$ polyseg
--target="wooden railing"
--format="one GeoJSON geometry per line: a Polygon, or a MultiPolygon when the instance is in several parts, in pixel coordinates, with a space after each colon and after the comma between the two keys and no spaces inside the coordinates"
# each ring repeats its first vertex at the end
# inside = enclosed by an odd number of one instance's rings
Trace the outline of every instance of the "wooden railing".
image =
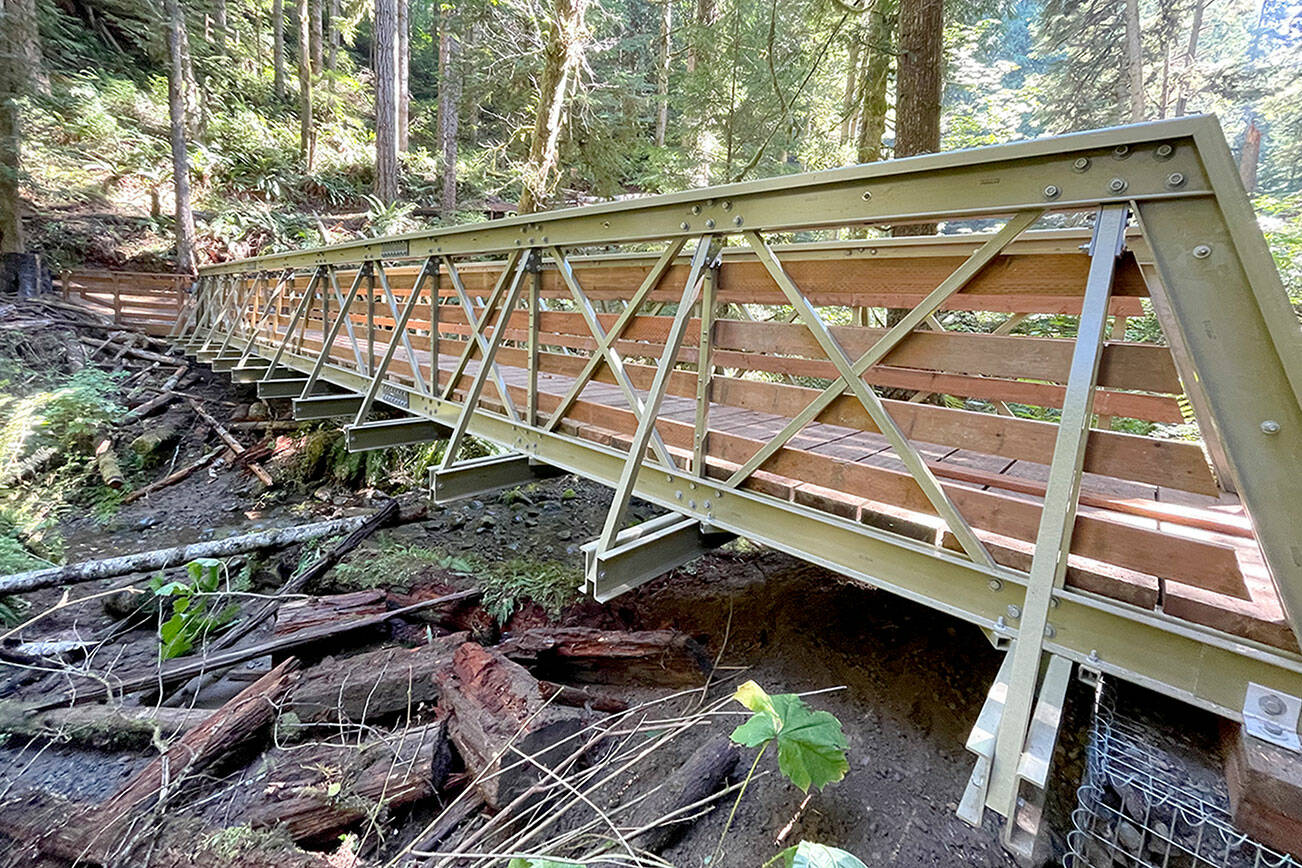
{"type": "Polygon", "coordinates": [[[81,304],[123,326],[138,329],[150,334],[166,335],[172,327],[183,305],[192,277],[179,274],[93,270],[68,270],[61,273],[57,288],[64,298],[81,304]]]}

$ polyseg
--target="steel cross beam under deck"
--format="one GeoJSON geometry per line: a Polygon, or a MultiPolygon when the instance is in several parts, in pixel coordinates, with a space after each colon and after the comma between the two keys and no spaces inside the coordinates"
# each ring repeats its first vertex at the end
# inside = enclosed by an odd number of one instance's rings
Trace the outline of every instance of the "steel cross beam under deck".
{"type": "MultiPolygon", "coordinates": [[[[982,802],[1015,821],[1022,787],[1041,783],[1065,666],[1114,675],[1239,721],[1253,689],[1302,696],[1302,656],[1063,585],[1116,256],[1133,214],[1147,242],[1155,310],[1173,346],[1180,379],[1197,383],[1199,421],[1226,489],[1240,493],[1291,625],[1302,617],[1302,509],[1302,338],[1215,119],[1201,116],[720,187],[251,259],[202,269],[194,305],[177,337],[191,348],[213,346],[268,360],[267,382],[294,372],[360,400],[357,425],[374,402],[452,431],[444,472],[473,471],[455,457],[464,436],[479,437],[513,453],[490,468],[496,483],[545,464],[617,488],[615,503],[589,561],[636,536],[622,530],[624,505],[635,495],[708,530],[744,536],[978,625],[1009,651],[999,698],[981,717],[990,735],[969,742],[979,760],[962,811],[979,818],[982,802]],[[1035,552],[1027,573],[996,564],[862,378],[863,372],[907,339],[1008,244],[1033,244],[1021,234],[1044,212],[1095,214],[1093,258],[1035,552]],[[749,247],[724,249],[721,262],[760,262],[832,363],[838,379],[757,457],[725,479],[706,478],[718,261],[709,244],[730,234],[749,247]],[[961,554],[742,487],[741,483],[826,405],[849,391],[886,435],[963,549],[961,554]],[[903,239],[881,244],[888,256],[950,244],[963,263],[857,362],[847,354],[787,268],[792,260],[871,255],[833,244],[771,245],[765,239],[798,230],[972,218],[1006,219],[1003,232],[975,240],[903,239]],[[538,414],[539,347],[549,342],[538,294],[539,269],[558,271],[591,333],[581,371],[558,404],[538,414]],[[422,368],[408,335],[418,284],[402,309],[382,270],[397,260],[420,263],[422,283],[456,290],[462,349],[453,369],[422,368]],[[317,296],[327,349],[353,309],[331,321],[327,292],[340,268],[380,274],[391,321],[376,321],[374,286],[366,293],[367,362],[312,350],[308,326],[317,296]],[[660,345],[651,388],[641,395],[626,374],[618,343],[671,264],[688,271],[687,283],[665,282],[678,307],[660,345]],[[636,423],[631,449],[575,436],[560,423],[599,370],[608,370],[636,423]],[[579,272],[588,261],[643,261],[650,271],[614,322],[603,323],[588,301],[594,284],[579,272]],[[678,460],[659,436],[660,407],[674,373],[696,377],[696,437],[678,460]],[[308,288],[278,295],[271,336],[252,320],[243,278],[291,274],[308,288]],[[497,282],[474,299],[457,268],[486,256],[497,257],[497,282]],[[525,347],[527,384],[508,383],[499,364],[505,344],[525,347]],[[621,244],[659,245],[659,252],[580,254],[621,244]],[[396,328],[378,370],[373,347],[377,331],[396,328]],[[688,338],[689,315],[700,298],[700,335],[688,338]],[[409,374],[393,373],[397,343],[409,359],[409,374]],[[1038,681],[1045,655],[1054,678],[1038,681]],[[480,401],[490,380],[497,401],[480,401]]],[[[424,326],[434,360],[448,310],[434,291],[424,326]]]]}

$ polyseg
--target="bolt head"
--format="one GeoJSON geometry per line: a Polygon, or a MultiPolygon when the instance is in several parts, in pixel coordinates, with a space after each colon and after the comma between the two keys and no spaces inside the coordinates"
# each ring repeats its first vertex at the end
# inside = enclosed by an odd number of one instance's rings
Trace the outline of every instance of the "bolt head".
{"type": "Polygon", "coordinates": [[[1089,159],[1085,157],[1080,157],[1075,160],[1072,167],[1077,171],[1084,171],[1088,169],[1091,163],[1089,159]]]}
{"type": "Polygon", "coordinates": [[[1169,175],[1166,181],[1168,187],[1173,188],[1177,188],[1183,186],[1186,179],[1183,173],[1175,172],[1169,175]]]}
{"type": "Polygon", "coordinates": [[[696,507],[696,500],[692,499],[688,501],[688,505],[690,509],[695,509],[696,507]]]}
{"type": "Polygon", "coordinates": [[[1155,154],[1158,158],[1165,159],[1172,156],[1174,149],[1172,145],[1168,144],[1160,144],[1155,150],[1155,154]]]}
{"type": "Polygon", "coordinates": [[[715,228],[715,220],[711,219],[707,219],[705,222],[706,229],[711,229],[715,228]]]}
{"type": "Polygon", "coordinates": [[[1043,189],[1043,194],[1046,198],[1053,199],[1060,197],[1061,191],[1057,185],[1048,185],[1043,189]]]}
{"type": "Polygon", "coordinates": [[[698,215],[701,213],[701,209],[700,205],[693,205],[690,212],[694,215],[698,215]]]}
{"type": "Polygon", "coordinates": [[[872,196],[871,191],[864,191],[861,196],[863,201],[867,201],[871,200],[872,196]]]}
{"type": "Polygon", "coordinates": [[[1264,420],[1260,426],[1262,433],[1269,435],[1273,435],[1278,434],[1281,429],[1281,426],[1279,422],[1275,420],[1264,420]]]}
{"type": "Polygon", "coordinates": [[[988,583],[988,587],[993,591],[997,591],[1001,590],[1002,586],[1002,581],[998,579],[991,579],[988,583]]]}
{"type": "Polygon", "coordinates": [[[1046,624],[1044,630],[1044,634],[1045,638],[1053,638],[1056,634],[1056,630],[1052,624],[1046,624]]]}
{"type": "Polygon", "coordinates": [[[1114,158],[1119,159],[1123,159],[1129,156],[1130,150],[1129,146],[1125,145],[1120,145],[1114,148],[1113,153],[1114,158]]]}
{"type": "Polygon", "coordinates": [[[690,223],[684,221],[680,223],[680,229],[684,230],[688,230],[690,227],[690,223]]]}
{"type": "Polygon", "coordinates": [[[1011,619],[1019,619],[1021,616],[1021,609],[1016,605],[1011,604],[1006,608],[1007,616],[1011,619]]]}
{"type": "Polygon", "coordinates": [[[733,221],[734,225],[739,226],[743,225],[743,218],[739,215],[735,217],[734,216],[733,221]]]}
{"type": "Polygon", "coordinates": [[[1124,178],[1117,177],[1110,180],[1109,184],[1109,188],[1112,192],[1117,193],[1123,192],[1127,189],[1128,184],[1124,178]]]}
{"type": "Polygon", "coordinates": [[[1201,244],[1194,247],[1192,252],[1194,257],[1198,259],[1204,259],[1210,256],[1212,249],[1209,245],[1201,244]]]}
{"type": "Polygon", "coordinates": [[[732,201],[726,200],[721,205],[722,209],[726,211],[731,210],[732,206],[732,201]]]}
{"type": "Polygon", "coordinates": [[[1266,714],[1273,716],[1277,716],[1284,713],[1286,709],[1285,704],[1281,698],[1273,694],[1267,694],[1259,697],[1258,703],[1261,711],[1266,714]]]}

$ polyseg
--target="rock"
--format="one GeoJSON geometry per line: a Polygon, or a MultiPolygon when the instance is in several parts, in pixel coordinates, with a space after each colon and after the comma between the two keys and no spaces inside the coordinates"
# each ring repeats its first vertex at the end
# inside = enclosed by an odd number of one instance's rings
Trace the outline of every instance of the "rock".
{"type": "Polygon", "coordinates": [[[246,418],[250,421],[264,421],[270,419],[270,409],[266,403],[261,400],[249,406],[246,418]]]}
{"type": "Polygon", "coordinates": [[[170,426],[160,425],[151,428],[131,441],[130,448],[146,465],[164,459],[179,439],[177,432],[170,426]]]}
{"type": "Polygon", "coordinates": [[[1139,855],[1143,842],[1143,834],[1133,825],[1123,820],[1117,826],[1117,842],[1128,854],[1139,855]]]}
{"type": "Polygon", "coordinates": [[[230,417],[230,421],[235,422],[246,421],[249,419],[250,405],[241,403],[237,405],[233,410],[230,417]]]}

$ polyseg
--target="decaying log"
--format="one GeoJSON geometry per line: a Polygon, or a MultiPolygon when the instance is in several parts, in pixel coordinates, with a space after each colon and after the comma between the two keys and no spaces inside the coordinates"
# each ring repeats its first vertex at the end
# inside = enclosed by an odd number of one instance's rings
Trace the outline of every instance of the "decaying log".
{"type": "Polygon", "coordinates": [[[524,668],[493,649],[466,642],[455,651],[451,668],[439,675],[440,706],[450,710],[449,734],[469,770],[476,776],[475,786],[489,806],[498,810],[533,787],[544,775],[542,767],[553,767],[580,747],[571,737],[584,726],[583,715],[575,709],[547,703],[537,680],[524,668]]]}
{"type": "MultiPolygon", "coordinates": [[[[243,455],[247,450],[231,433],[196,400],[190,398],[187,403],[197,415],[210,425],[224,443],[226,443],[237,456],[243,455]]],[[[272,478],[262,466],[254,461],[250,461],[246,463],[251,472],[267,486],[271,486],[275,483],[272,478]]]]}
{"type": "Polygon", "coordinates": [[[178,398],[178,394],[173,391],[164,391],[132,409],[119,420],[119,425],[127,425],[139,419],[147,417],[178,398]]]}
{"type": "Polygon", "coordinates": [[[467,633],[454,633],[413,649],[387,647],[345,658],[328,658],[306,670],[287,701],[285,710],[294,713],[304,723],[345,721],[372,724],[402,717],[415,712],[420,704],[433,704],[439,696],[437,675],[450,669],[455,651],[467,641],[467,633]]]}
{"type": "Polygon", "coordinates": [[[58,743],[69,743],[104,750],[134,750],[148,747],[159,734],[165,739],[190,730],[202,722],[211,714],[211,710],[137,707],[125,708],[97,705],[33,712],[31,706],[23,702],[0,701],[0,733],[58,743]]]}
{"type": "Polygon", "coordinates": [[[130,843],[125,841],[133,819],[153,807],[157,801],[178,798],[180,789],[187,781],[215,764],[242,743],[256,735],[274,720],[278,703],[294,684],[298,660],[289,658],[228,702],[180,739],[123,786],[103,804],[83,811],[66,826],[53,831],[37,845],[44,852],[64,858],[103,864],[116,851],[130,843]]]}
{"type": "Polygon", "coordinates": [[[124,477],[111,439],[105,438],[100,441],[95,450],[97,468],[104,484],[111,489],[120,489],[124,483],[124,477]]]}
{"type": "Polygon", "coordinates": [[[619,712],[627,709],[629,703],[616,697],[591,690],[590,688],[559,684],[551,681],[540,680],[539,684],[543,697],[564,705],[604,712],[619,712]]]}
{"type": "Polygon", "coordinates": [[[327,552],[307,567],[293,574],[270,599],[217,641],[216,649],[231,647],[275,614],[286,596],[298,593],[328,573],[342,558],[379,529],[389,525],[419,520],[425,516],[426,510],[423,505],[404,511],[395,498],[386,502],[380,509],[368,516],[364,516],[347,531],[347,535],[327,552]]]}
{"type": "MultiPolygon", "coordinates": [[[[381,614],[306,630],[243,648],[237,648],[189,660],[176,661],[158,668],[151,667],[113,679],[112,692],[121,695],[148,688],[167,689],[200,674],[221,671],[259,657],[289,653],[300,653],[307,649],[317,651],[327,645],[335,645],[345,634],[377,628],[392,619],[478,596],[481,592],[477,589],[471,589],[381,614]]],[[[68,695],[44,701],[34,706],[38,710],[66,706],[75,706],[98,700],[110,695],[110,688],[100,684],[85,686],[68,695]]]]}
{"type": "Polygon", "coordinates": [[[362,616],[380,614],[388,609],[386,591],[379,589],[369,589],[344,593],[285,601],[276,614],[273,635],[279,636],[288,635],[297,631],[362,616]]]}
{"type": "Polygon", "coordinates": [[[531,668],[539,677],[553,680],[598,683],[633,683],[682,686],[701,683],[710,662],[702,647],[689,637],[672,630],[642,631],[612,631],[583,627],[532,628],[506,638],[497,648],[506,656],[531,668]]]}
{"type": "Polygon", "coordinates": [[[726,736],[720,735],[705,742],[677,769],[637,806],[631,824],[635,829],[650,826],[646,831],[630,837],[638,848],[658,853],[680,840],[699,814],[698,810],[683,810],[721,790],[740,759],[739,748],[726,736]],[[670,820],[660,820],[669,815],[670,820]]]}
{"type": "Polygon", "coordinates": [[[336,837],[365,818],[383,822],[383,812],[431,797],[447,778],[451,765],[451,752],[442,720],[358,745],[323,744],[272,752],[267,758],[272,768],[250,805],[241,806],[232,819],[249,823],[254,830],[280,826],[296,842],[322,842],[336,837]]]}
{"type": "Polygon", "coordinates": [[[223,445],[212,450],[191,464],[179,469],[156,481],[131,492],[123,498],[123,503],[129,503],[181,481],[197,470],[205,466],[227,448],[223,445]]]}
{"type": "Polygon", "coordinates": [[[280,528],[205,542],[57,567],[39,569],[0,577],[0,594],[18,593],[60,585],[81,583],[135,573],[150,572],[184,564],[197,558],[220,558],[252,551],[283,548],[295,544],[342,533],[350,533],[366,523],[370,516],[356,516],[285,528],[280,528]]]}

